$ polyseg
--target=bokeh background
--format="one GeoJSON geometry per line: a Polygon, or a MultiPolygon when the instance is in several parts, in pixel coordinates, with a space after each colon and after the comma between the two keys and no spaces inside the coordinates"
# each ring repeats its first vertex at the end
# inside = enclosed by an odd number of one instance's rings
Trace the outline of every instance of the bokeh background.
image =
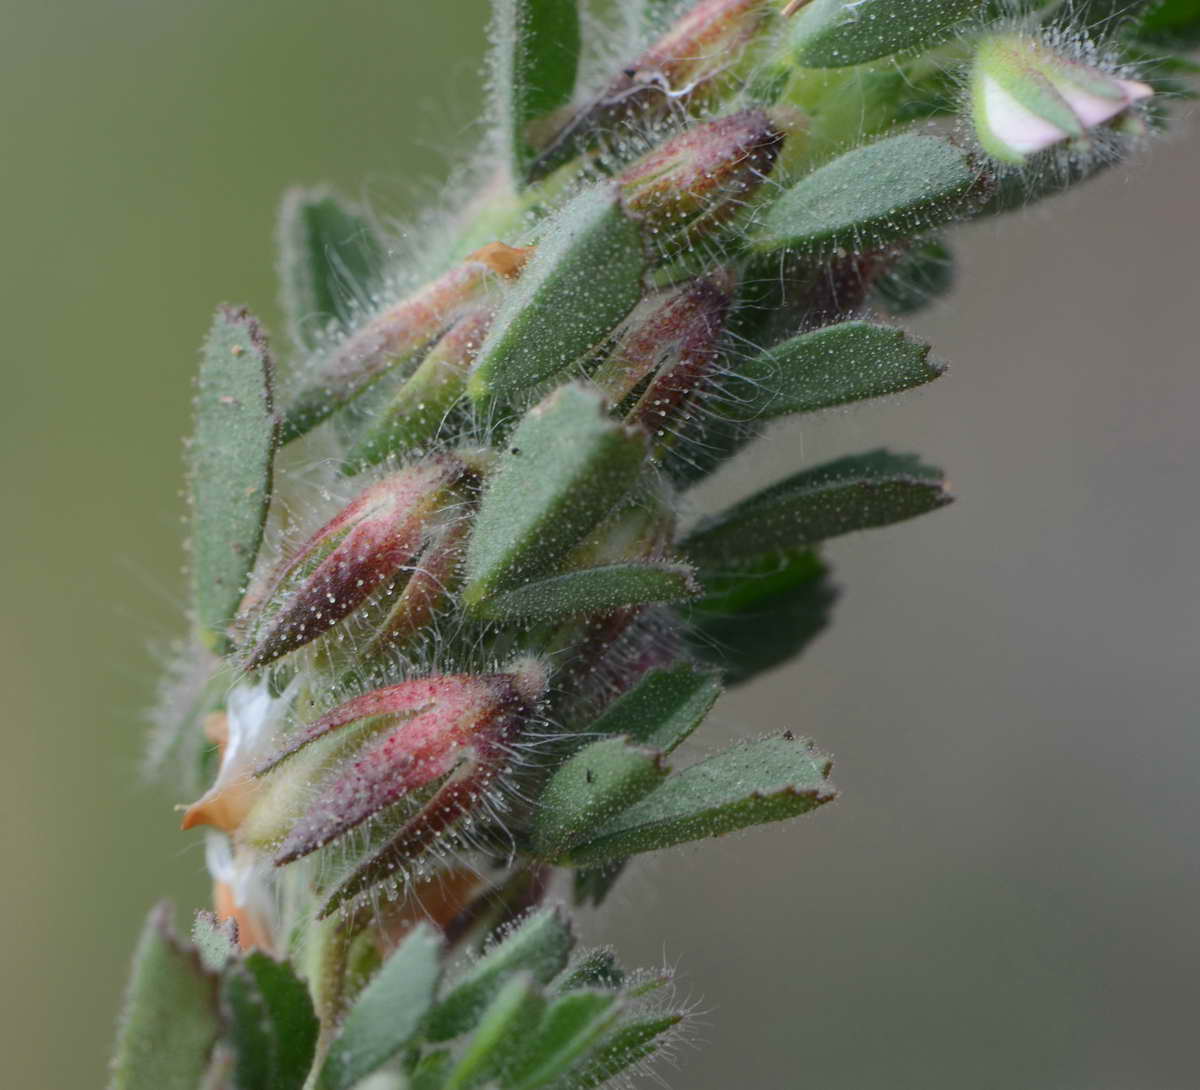
{"type": "MultiPolygon", "coordinates": [[[[949,303],[911,323],[953,364],[949,375],[921,394],[788,428],[720,488],[749,487],[781,469],[885,441],[947,464],[961,501],[911,525],[838,542],[831,551],[847,591],[832,629],[801,662],[725,699],[703,741],[788,725],[835,753],[843,800],[814,817],[644,863],[590,933],[619,944],[628,962],[677,965],[703,1024],[670,1084],[682,1088],[1177,1090],[1197,1086],[1195,1023],[1200,977],[1197,672],[1200,614],[1198,286],[1200,119],[1185,103],[1182,124],[1135,170],[1121,170],[1033,214],[962,231],[963,282],[949,303]]],[[[173,799],[137,776],[157,653],[181,627],[180,471],[196,348],[217,300],[247,301],[277,327],[271,234],[278,193],[290,182],[326,180],[401,215],[434,194],[460,149],[476,140],[485,1],[106,0],[9,5],[0,52],[3,379],[0,388],[3,583],[0,664],[4,720],[0,823],[3,848],[0,1036],[8,1086],[45,1090],[100,1087],[127,957],[147,905],[166,893],[188,907],[205,897],[198,839],[174,832],[173,799]]]]}

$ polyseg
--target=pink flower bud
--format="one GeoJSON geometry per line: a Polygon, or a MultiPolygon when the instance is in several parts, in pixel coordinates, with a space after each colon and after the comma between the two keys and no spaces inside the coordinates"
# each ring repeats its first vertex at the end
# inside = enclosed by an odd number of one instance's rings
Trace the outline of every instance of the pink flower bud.
{"type": "Polygon", "coordinates": [[[250,668],[261,666],[317,638],[359,607],[380,585],[406,568],[421,549],[428,520],[445,502],[448,489],[468,471],[464,461],[447,455],[431,458],[393,474],[362,493],[302,546],[277,578],[261,611],[260,637],[246,664],[250,668]]]}
{"type": "Polygon", "coordinates": [[[626,169],[618,178],[624,208],[652,234],[685,234],[693,239],[732,217],[769,175],[786,135],[764,110],[749,109],[690,128],[657,147],[626,169]]]}
{"type": "Polygon", "coordinates": [[[515,248],[496,241],[472,253],[460,264],[406,298],[381,311],[352,336],[335,346],[314,377],[313,385],[299,395],[290,432],[285,428],[284,440],[296,437],[321,419],[335,407],[351,398],[397,361],[411,357],[438,338],[453,323],[496,291],[506,281],[518,278],[533,248],[515,248]]]}
{"type": "Polygon", "coordinates": [[[978,47],[971,79],[973,120],[980,143],[994,158],[1020,165],[1030,155],[1063,142],[1084,140],[1090,131],[1124,115],[1131,106],[1155,93],[1149,85],[1138,81],[1120,78],[1101,69],[1061,56],[1039,40],[1016,34],[985,38],[978,47]]]}
{"type": "Polygon", "coordinates": [[[521,728],[545,685],[541,669],[531,666],[513,674],[439,676],[406,682],[363,694],[338,707],[313,723],[259,769],[259,776],[270,773],[295,752],[330,733],[367,720],[376,720],[370,738],[350,759],[336,766],[318,789],[316,797],[284,839],[274,860],[281,865],[314,851],[410,793],[445,779],[431,798],[403,827],[439,832],[465,813],[500,771],[507,759],[507,746],[521,728]]]}

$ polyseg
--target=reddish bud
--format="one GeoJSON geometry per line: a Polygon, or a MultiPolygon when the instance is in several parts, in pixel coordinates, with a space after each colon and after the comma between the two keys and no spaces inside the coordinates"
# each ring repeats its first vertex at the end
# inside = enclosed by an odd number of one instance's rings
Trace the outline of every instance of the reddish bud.
{"type": "Polygon", "coordinates": [[[447,491],[467,470],[466,464],[453,456],[438,456],[409,467],[368,488],[306,542],[277,579],[263,609],[265,631],[247,661],[247,667],[259,667],[317,638],[359,607],[380,585],[409,565],[421,549],[428,521],[445,502],[447,491]]]}
{"type": "Polygon", "coordinates": [[[549,172],[587,145],[598,133],[609,131],[636,117],[643,122],[677,113],[680,106],[702,99],[722,83],[721,77],[741,63],[745,47],[758,33],[770,8],[766,0],[703,0],[688,11],[647,50],[621,71],[599,97],[578,111],[548,144],[534,168],[537,177],[549,172]]]}
{"type": "Polygon", "coordinates": [[[311,387],[300,393],[284,427],[284,443],[302,434],[365,387],[397,361],[410,358],[438,338],[453,323],[484,300],[505,281],[517,278],[533,251],[496,242],[475,251],[461,263],[410,296],[381,311],[352,336],[338,344],[325,361],[311,387]]]}
{"type": "Polygon", "coordinates": [[[286,837],[274,860],[281,865],[314,851],[414,791],[448,777],[428,803],[404,827],[417,823],[436,832],[446,827],[465,812],[496,775],[506,759],[505,746],[520,729],[544,683],[537,668],[511,674],[442,676],[412,681],[366,693],[338,707],[311,725],[260,770],[260,775],[270,771],[291,754],[329,733],[371,719],[381,720],[369,741],[347,762],[337,767],[318,791],[317,797],[286,837]]]}
{"type": "MultiPolygon", "coordinates": [[[[732,298],[733,278],[727,270],[719,270],[709,277],[697,278],[659,293],[640,304],[626,324],[626,330],[611,355],[593,375],[593,380],[617,405],[650,378],[646,393],[656,389],[655,398],[665,398],[667,389],[682,393],[685,385],[690,391],[699,376],[710,371],[732,298]]],[[[635,410],[633,419],[642,419],[643,414],[635,410]]],[[[679,398],[671,394],[671,403],[675,405],[679,398]]]]}
{"type": "Polygon", "coordinates": [[[625,211],[655,234],[686,233],[692,239],[730,219],[769,175],[786,135],[763,110],[750,109],[687,129],[645,155],[618,176],[625,211]]]}

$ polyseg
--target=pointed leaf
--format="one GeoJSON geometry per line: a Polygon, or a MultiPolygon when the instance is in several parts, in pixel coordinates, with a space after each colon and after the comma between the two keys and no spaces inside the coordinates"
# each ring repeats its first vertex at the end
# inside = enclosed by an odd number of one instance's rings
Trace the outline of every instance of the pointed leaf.
{"type": "Polygon", "coordinates": [[[831,763],[803,741],[793,739],[789,734],[737,745],[668,778],[661,786],[598,830],[589,841],[570,852],[571,863],[591,866],[611,859],[723,834],[749,826],[796,816],[832,800],[836,793],[827,778],[831,763]]]}
{"type": "Polygon", "coordinates": [[[182,946],[169,930],[170,907],[164,904],[152,909],[138,942],[119,1026],[109,1090],[196,1090],[205,1071],[218,1030],[215,978],[204,969],[195,951],[182,946]]]}
{"type": "Polygon", "coordinates": [[[553,982],[553,991],[559,994],[574,990],[604,988],[616,989],[621,987],[627,976],[617,963],[614,953],[608,948],[597,948],[586,952],[564,971],[562,975],[553,982]]]}
{"type": "Polygon", "coordinates": [[[485,405],[495,400],[527,403],[539,384],[564,372],[600,343],[639,301],[644,263],[639,227],[624,214],[614,188],[602,186],[587,190],[559,212],[539,241],[536,253],[500,309],[486,342],[479,351],[468,386],[469,397],[485,405]]]}
{"type": "Polygon", "coordinates": [[[539,800],[533,834],[533,850],[546,858],[555,859],[589,837],[590,832],[643,797],[661,783],[667,772],[660,751],[630,744],[626,738],[616,737],[593,743],[570,758],[552,776],[539,800]]]}
{"type": "Polygon", "coordinates": [[[526,1040],[522,1056],[512,1065],[505,1083],[513,1090],[535,1090],[566,1074],[589,1048],[610,1029],[619,1012],[617,995],[610,991],[576,991],[560,997],[552,1003],[536,1033],[526,1040]]]}
{"type": "Polygon", "coordinates": [[[899,455],[883,450],[843,458],[791,476],[716,516],[703,520],[683,543],[683,550],[703,567],[718,568],[779,549],[799,547],[858,530],[887,525],[931,511],[949,503],[941,471],[923,464],[913,455],[899,455]]]}
{"type": "Polygon", "coordinates": [[[326,1057],[316,1084],[319,1090],[347,1090],[399,1052],[415,1035],[432,1002],[440,971],[440,941],[431,927],[421,924],[408,935],[356,999],[326,1057]]]}
{"type": "Polygon", "coordinates": [[[327,189],[294,189],[286,193],[280,212],[278,238],[282,300],[292,338],[297,345],[310,349],[319,344],[321,331],[332,319],[344,323],[355,313],[355,300],[367,297],[380,278],[386,253],[383,243],[362,211],[343,201],[327,189]]]}
{"type": "Polygon", "coordinates": [[[494,92],[499,98],[506,141],[512,157],[513,172],[519,183],[525,181],[539,150],[536,129],[540,121],[543,128],[549,116],[569,103],[574,91],[581,44],[578,0],[501,0],[496,6],[495,25],[494,92]]]}
{"type": "Polygon", "coordinates": [[[566,556],[632,488],[638,476],[646,449],[644,436],[609,419],[600,396],[577,385],[562,387],[528,412],[508,440],[507,449],[484,494],[467,552],[464,600],[468,607],[479,608],[491,594],[516,588],[529,579],[551,573],[566,556]]]}
{"type": "Polygon", "coordinates": [[[786,248],[826,254],[841,248],[872,249],[958,219],[966,212],[967,199],[979,178],[962,152],[935,136],[901,134],[849,152],[802,178],[766,211],[750,245],[765,254],[786,248]]]}
{"type": "Polygon", "coordinates": [[[546,984],[564,969],[575,940],[568,925],[557,909],[544,909],[530,916],[491,949],[451,986],[445,997],[431,1013],[426,1026],[426,1038],[436,1042],[448,1040],[472,1029],[477,1023],[493,997],[513,973],[528,971],[537,984],[546,984]]]}
{"type": "Polygon", "coordinates": [[[902,331],[857,320],[794,336],[740,365],[728,391],[733,404],[725,411],[731,416],[745,420],[769,418],[792,413],[803,413],[898,392],[930,381],[940,375],[944,368],[928,360],[929,345],[909,339],[902,331]]]}
{"type": "Polygon", "coordinates": [[[507,622],[546,618],[551,619],[595,612],[610,612],[617,609],[656,603],[679,602],[696,596],[701,591],[693,578],[692,569],[686,565],[642,562],[610,565],[568,572],[530,583],[481,602],[476,611],[481,616],[507,622]]]}
{"type": "Polygon", "coordinates": [[[828,568],[815,553],[805,550],[790,550],[780,554],[768,554],[743,567],[705,574],[706,595],[687,612],[693,641],[704,656],[720,663],[726,681],[732,685],[743,684],[762,672],[795,657],[828,623],[838,592],[828,575],[828,568]]]}
{"type": "Polygon", "coordinates": [[[307,989],[286,962],[279,962],[258,950],[228,964],[221,981],[221,1007],[227,1027],[226,1034],[234,1054],[234,1086],[239,1090],[300,1090],[309,1074],[318,1036],[318,1024],[307,989]]]}
{"type": "Polygon", "coordinates": [[[720,677],[714,672],[699,670],[685,664],[668,669],[656,667],[646,672],[634,687],[614,701],[588,729],[590,733],[600,736],[626,735],[636,743],[669,753],[696,729],[711,709],[721,691],[720,677]]]}
{"type": "Polygon", "coordinates": [[[261,327],[246,309],[223,306],[218,310],[204,346],[195,399],[196,430],[190,446],[190,480],[192,513],[191,578],[194,612],[208,646],[222,654],[230,648],[227,629],[237,611],[260,546],[272,489],[273,459],[277,438],[277,424],[273,409],[272,364],[261,327]]]}
{"type": "Polygon", "coordinates": [[[529,1037],[540,1025],[547,1003],[528,972],[521,972],[512,977],[500,988],[480,1019],[479,1025],[453,1071],[444,1084],[444,1090],[467,1090],[490,1078],[498,1077],[525,1046],[529,1037]]]}
{"type": "Polygon", "coordinates": [[[632,1065],[651,1056],[661,1045],[659,1038],[673,1030],[683,1019],[682,1014],[671,1013],[640,1019],[623,1024],[606,1036],[581,1065],[567,1077],[552,1085],[551,1090],[590,1090],[601,1085],[632,1065]]]}
{"type": "Polygon", "coordinates": [[[985,5],[979,0],[813,0],[794,17],[791,40],[796,60],[801,66],[833,68],[860,64],[901,51],[932,45],[948,36],[955,24],[971,14],[979,13],[985,5]]]}

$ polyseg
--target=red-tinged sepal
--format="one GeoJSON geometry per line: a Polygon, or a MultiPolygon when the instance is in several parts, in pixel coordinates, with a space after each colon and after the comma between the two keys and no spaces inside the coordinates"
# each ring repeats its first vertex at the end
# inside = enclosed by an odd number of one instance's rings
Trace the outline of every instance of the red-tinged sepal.
{"type": "Polygon", "coordinates": [[[465,462],[452,455],[433,457],[397,472],[364,491],[302,546],[277,578],[259,612],[257,641],[245,664],[251,668],[261,667],[319,637],[361,606],[383,583],[405,570],[422,549],[429,521],[449,499],[449,491],[469,470],[465,462]]]}
{"type": "MultiPolygon", "coordinates": [[[[416,791],[436,786],[435,794],[404,827],[417,823],[441,830],[463,814],[506,763],[508,748],[531,714],[545,684],[541,667],[531,664],[512,674],[441,676],[411,681],[362,694],[330,712],[307,728],[260,768],[260,775],[269,773],[289,756],[330,733],[375,719],[370,739],[347,760],[334,768],[319,787],[315,798],[286,835],[274,858],[280,865],[309,854],[416,791]]],[[[286,775],[286,766],[276,774],[286,775]]]]}
{"type": "Polygon", "coordinates": [[[648,242],[677,235],[694,242],[734,217],[770,174],[788,133],[805,125],[803,115],[772,115],[761,109],[747,109],[688,128],[647,153],[624,171],[618,178],[622,202],[627,214],[639,221],[648,242]]]}
{"type": "Polygon", "coordinates": [[[625,323],[625,330],[609,357],[593,374],[592,381],[617,405],[653,376],[666,374],[680,364],[691,365],[702,359],[710,364],[732,300],[733,277],[726,269],[719,269],[711,275],[694,279],[665,290],[644,300],[625,323]]]}

